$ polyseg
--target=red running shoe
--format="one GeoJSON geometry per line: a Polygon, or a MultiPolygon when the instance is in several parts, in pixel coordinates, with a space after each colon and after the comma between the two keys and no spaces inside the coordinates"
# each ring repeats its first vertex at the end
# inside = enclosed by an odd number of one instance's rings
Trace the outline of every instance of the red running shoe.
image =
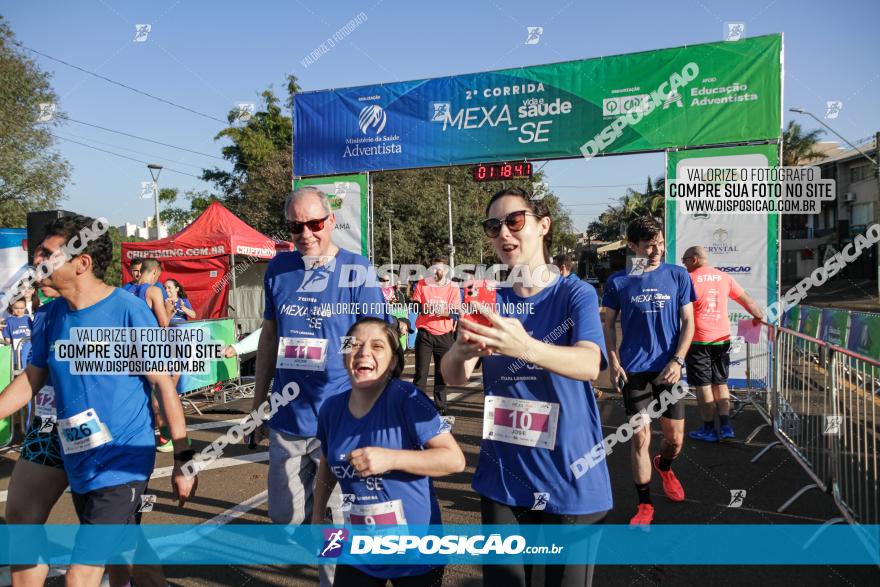
{"type": "Polygon", "coordinates": [[[672,470],[662,472],[659,468],[660,455],[658,453],[653,460],[653,467],[660,474],[665,495],[673,502],[682,502],[685,498],[685,494],[682,486],[672,470]]]}
{"type": "Polygon", "coordinates": [[[637,514],[631,519],[630,524],[632,526],[647,526],[651,524],[654,514],[654,509],[653,505],[643,503],[638,506],[637,514]]]}

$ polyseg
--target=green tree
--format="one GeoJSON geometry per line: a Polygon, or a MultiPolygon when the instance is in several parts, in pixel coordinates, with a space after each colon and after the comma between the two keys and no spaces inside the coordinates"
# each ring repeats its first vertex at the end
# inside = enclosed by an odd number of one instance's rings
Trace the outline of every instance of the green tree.
{"type": "Polygon", "coordinates": [[[784,166],[791,166],[802,165],[816,159],[824,158],[826,155],[816,149],[820,135],[824,132],[820,129],[815,129],[804,135],[800,125],[794,121],[790,121],[783,134],[783,154],[782,158],[784,166]]]}
{"type": "Polygon", "coordinates": [[[57,97],[49,84],[50,76],[44,72],[18,48],[14,35],[4,19],[0,16],[0,226],[13,227],[25,227],[27,212],[55,208],[63,198],[63,192],[70,175],[70,166],[57,152],[51,151],[55,141],[49,129],[57,125],[60,117],[57,110],[53,122],[40,122],[41,104],[57,104],[57,97]]]}
{"type": "Polygon", "coordinates": [[[111,263],[105,272],[103,280],[107,284],[118,287],[122,284],[121,259],[121,242],[137,242],[145,240],[138,237],[123,237],[116,227],[110,227],[108,233],[113,244],[113,258],[111,263]]]}
{"type": "Polygon", "coordinates": [[[167,224],[169,234],[175,234],[195,220],[212,202],[221,201],[207,190],[188,190],[183,197],[186,205],[176,206],[179,196],[179,190],[175,188],[162,188],[160,192],[160,202],[164,203],[161,215],[163,222],[167,224]]]}
{"type": "MultiPolygon", "coordinates": [[[[231,172],[216,168],[204,171],[202,178],[214,184],[219,194],[217,199],[256,229],[266,234],[273,234],[284,229],[284,220],[281,209],[285,197],[291,189],[292,167],[292,119],[284,114],[278,98],[270,87],[261,94],[261,108],[246,121],[242,120],[238,111],[233,110],[228,114],[229,127],[219,132],[215,139],[227,139],[232,143],[222,148],[223,156],[234,165],[231,172]]],[[[293,95],[300,90],[295,76],[288,76],[288,99],[284,106],[291,107],[293,95]]]]}

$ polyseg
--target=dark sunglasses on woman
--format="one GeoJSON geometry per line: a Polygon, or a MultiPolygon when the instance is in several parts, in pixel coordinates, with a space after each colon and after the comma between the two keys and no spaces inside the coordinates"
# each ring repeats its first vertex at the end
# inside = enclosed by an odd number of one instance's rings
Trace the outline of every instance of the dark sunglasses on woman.
{"type": "Polygon", "coordinates": [[[329,217],[329,215],[323,218],[310,220],[305,222],[295,221],[287,221],[286,225],[289,231],[293,234],[300,234],[304,231],[304,227],[307,226],[311,232],[317,232],[323,230],[325,222],[329,217]]]}
{"type": "Polygon", "coordinates": [[[502,226],[506,225],[511,232],[519,232],[525,226],[525,216],[541,217],[525,210],[520,211],[512,212],[502,219],[496,218],[489,218],[483,221],[482,225],[485,233],[490,238],[496,238],[500,233],[502,226]]]}

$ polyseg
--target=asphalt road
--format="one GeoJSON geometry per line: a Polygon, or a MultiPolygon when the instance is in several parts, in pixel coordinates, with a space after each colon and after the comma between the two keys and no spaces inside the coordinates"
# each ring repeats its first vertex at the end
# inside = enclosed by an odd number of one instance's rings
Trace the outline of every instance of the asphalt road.
{"type": "MultiPolygon", "coordinates": [[[[772,437],[765,428],[749,446],[742,442],[749,432],[763,422],[757,412],[747,407],[734,419],[738,440],[724,445],[687,442],[675,468],[688,496],[683,503],[667,502],[658,479],[653,479],[652,492],[656,509],[655,524],[717,524],[719,541],[724,541],[725,524],[816,524],[840,515],[830,497],[817,491],[807,493],[783,515],[775,510],[810,479],[785,448],[775,447],[756,464],[749,461],[772,437]],[[746,489],[746,499],[740,507],[728,507],[731,490],[746,489]]],[[[156,469],[147,491],[158,496],[154,511],[144,514],[144,524],[268,523],[266,500],[268,453],[265,446],[253,451],[241,444],[228,447],[222,460],[200,475],[199,495],[183,509],[172,504],[170,486],[171,454],[157,454],[156,469]]],[[[880,571],[876,567],[816,566],[755,567],[744,558],[742,566],[602,566],[597,569],[594,585],[768,585],[774,583],[823,586],[880,585],[880,571]]],[[[478,375],[468,387],[450,390],[450,414],[456,417],[453,432],[466,454],[468,467],[465,472],[434,481],[445,523],[479,523],[479,498],[469,486],[479,451],[483,393],[478,375]]],[[[315,566],[169,566],[164,569],[171,584],[183,586],[222,585],[267,585],[288,586],[315,585],[318,579],[315,566]]],[[[227,404],[203,406],[204,415],[189,415],[188,423],[195,450],[199,450],[219,436],[248,411],[250,399],[227,404]]],[[[609,460],[615,506],[607,520],[609,524],[627,524],[637,504],[630,471],[628,449],[614,451],[609,460]]],[[[605,392],[599,404],[606,434],[624,421],[622,399],[610,390],[605,372],[598,384],[605,392]]],[[[453,566],[446,569],[445,586],[474,586],[482,584],[479,566],[453,566]]],[[[17,453],[9,451],[0,457],[0,514],[5,518],[6,490],[17,453]]],[[[69,493],[64,495],[52,512],[50,523],[77,523],[69,493]]],[[[687,399],[687,430],[696,426],[699,420],[694,402],[687,399]]],[[[53,569],[48,585],[63,585],[63,569],[53,569]]],[[[8,569],[1,569],[0,584],[8,584],[8,569]]],[[[413,358],[410,354],[404,377],[411,376],[413,358]]],[[[743,546],[731,542],[727,547],[735,550],[743,546]]]]}

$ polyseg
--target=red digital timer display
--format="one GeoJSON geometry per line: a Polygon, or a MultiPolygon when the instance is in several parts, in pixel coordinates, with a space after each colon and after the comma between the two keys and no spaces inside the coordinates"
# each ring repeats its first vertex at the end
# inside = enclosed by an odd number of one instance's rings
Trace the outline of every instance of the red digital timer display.
{"type": "Polygon", "coordinates": [[[516,163],[503,163],[483,164],[478,166],[473,169],[473,180],[477,182],[494,181],[510,179],[531,179],[533,170],[531,162],[518,162],[516,163]]]}

